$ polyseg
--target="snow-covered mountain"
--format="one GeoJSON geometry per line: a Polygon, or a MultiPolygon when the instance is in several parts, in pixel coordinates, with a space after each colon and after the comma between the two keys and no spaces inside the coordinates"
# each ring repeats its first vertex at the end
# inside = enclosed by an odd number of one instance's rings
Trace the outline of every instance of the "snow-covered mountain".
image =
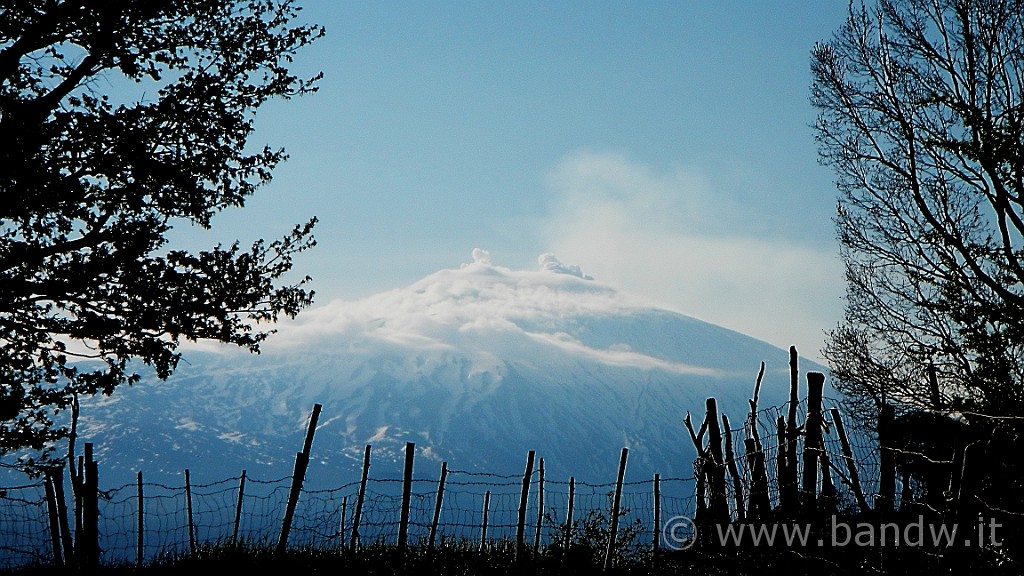
{"type": "MultiPolygon", "coordinates": [[[[492,264],[486,251],[474,250],[474,262],[435,273],[411,285],[356,301],[336,301],[305,311],[268,340],[260,356],[216,347],[188,350],[177,372],[166,382],[147,382],[83,403],[79,442],[93,442],[105,486],[131,481],[139,469],[152,481],[180,477],[184,467],[200,482],[232,477],[245,468],[251,477],[278,478],[289,475],[314,403],[322,405],[306,482],[313,485],[338,485],[357,479],[365,445],[372,445],[374,477],[399,477],[406,442],[415,442],[417,476],[432,475],[444,460],[452,470],[521,474],[529,449],[544,459],[548,478],[614,481],[620,449],[630,447],[627,479],[691,476],[694,450],[681,420],[689,410],[699,427],[707,397],[714,396],[735,425],[742,425],[760,363],[767,363],[760,405],[782,404],[788,398],[788,352],[742,334],[639,301],[564,264],[550,254],[540,256],[538,270],[516,271],[492,264]]],[[[826,370],[801,358],[801,370],[826,370]]]]}

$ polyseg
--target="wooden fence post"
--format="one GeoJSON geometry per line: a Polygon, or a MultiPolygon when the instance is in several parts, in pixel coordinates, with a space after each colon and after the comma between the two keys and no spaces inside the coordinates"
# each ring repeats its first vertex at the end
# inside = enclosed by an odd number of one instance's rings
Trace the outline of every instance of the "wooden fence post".
{"type": "Polygon", "coordinates": [[[59,567],[63,565],[62,547],[60,530],[59,515],[52,473],[47,471],[44,477],[44,488],[47,505],[50,537],[51,539],[51,549],[54,565],[59,567]]]}
{"type": "Polygon", "coordinates": [[[743,522],[746,516],[745,512],[744,495],[741,476],[739,474],[732,442],[732,434],[729,420],[726,414],[722,414],[722,422],[724,431],[725,445],[725,452],[727,469],[732,480],[734,492],[734,499],[737,521],[743,522]]]}
{"type": "Polygon", "coordinates": [[[244,468],[241,472],[236,503],[233,527],[231,542],[232,547],[236,546],[240,525],[243,507],[243,503],[246,479],[246,471],[244,468]]]}
{"type": "Polygon", "coordinates": [[[540,457],[538,469],[538,500],[536,528],[533,549],[535,554],[539,549],[541,535],[544,510],[544,459],[540,457]]]}
{"type": "Polygon", "coordinates": [[[486,551],[489,506],[491,493],[489,490],[485,492],[483,510],[483,514],[481,532],[480,551],[482,552],[486,551]]]}
{"type": "Polygon", "coordinates": [[[830,413],[840,441],[843,456],[851,486],[861,512],[865,513],[869,512],[871,508],[866,499],[863,493],[859,478],[859,475],[856,463],[840,412],[837,408],[831,408],[830,413]]]}
{"type": "Polygon", "coordinates": [[[144,529],[145,525],[144,518],[144,504],[143,481],[142,471],[140,470],[137,475],[138,524],[137,528],[138,532],[137,539],[137,553],[136,566],[141,568],[144,558],[144,529]]]}
{"type": "Polygon", "coordinates": [[[193,513],[190,478],[190,471],[186,468],[184,471],[187,521],[188,534],[190,555],[194,556],[196,552],[196,536],[193,513]]]}
{"type": "Polygon", "coordinates": [[[533,468],[535,454],[535,450],[530,450],[528,454],[526,468],[523,476],[520,503],[518,511],[518,517],[516,543],[516,553],[515,557],[517,561],[523,557],[523,553],[525,549],[525,525],[526,521],[528,497],[533,468]]]}
{"type": "Polygon", "coordinates": [[[808,372],[807,377],[807,411],[805,419],[805,437],[803,449],[803,467],[801,509],[808,514],[815,514],[817,507],[817,495],[818,473],[823,448],[822,427],[822,399],[824,379],[824,374],[817,372],[808,372]]]}
{"type": "Polygon", "coordinates": [[[77,554],[82,566],[93,568],[97,567],[99,558],[98,523],[98,464],[93,457],[93,443],[84,443],[84,459],[80,461],[84,471],[83,493],[81,497],[81,529],[82,543],[77,554]]]}
{"type": "MultiPolygon", "coordinates": [[[[75,505],[75,542],[76,554],[79,547],[83,546],[84,541],[88,531],[83,525],[84,508],[86,504],[84,494],[86,490],[85,481],[85,459],[84,455],[79,455],[77,463],[77,474],[73,474],[73,478],[78,478],[77,482],[72,483],[74,491],[75,505]],[[82,541],[78,540],[81,533],[82,541]]],[[[91,443],[88,448],[91,452],[91,443]]],[[[83,444],[83,451],[86,449],[83,444]]]]}
{"type": "Polygon", "coordinates": [[[880,449],[879,470],[879,493],[875,501],[875,508],[877,512],[884,514],[892,512],[895,498],[895,460],[893,451],[891,447],[892,439],[892,430],[894,423],[894,407],[888,404],[884,404],[880,407],[877,431],[880,449]]]}
{"type": "Polygon", "coordinates": [[[789,478],[788,465],[788,460],[786,439],[786,424],[784,416],[780,415],[777,419],[776,426],[777,450],[776,448],[776,481],[778,488],[778,509],[785,514],[791,507],[788,501],[788,490],[783,484],[789,478]]]}
{"type": "Polygon", "coordinates": [[[350,549],[354,552],[358,544],[359,536],[359,528],[367,481],[370,464],[371,445],[367,444],[365,447],[360,485],[357,497],[356,505],[354,513],[352,530],[351,534],[350,549]]]}
{"type": "Polygon", "coordinates": [[[653,557],[655,560],[660,549],[660,543],[662,531],[661,520],[661,508],[660,485],[660,474],[655,473],[653,483],[653,500],[654,513],[653,522],[654,531],[652,547],[653,557]]]}
{"type": "Polygon", "coordinates": [[[68,520],[68,512],[64,487],[63,466],[57,466],[52,469],[53,486],[55,491],[55,496],[58,512],[58,519],[63,550],[64,564],[69,566],[74,564],[74,546],[68,520]]]}
{"type": "Polygon", "coordinates": [[[429,548],[433,549],[435,545],[435,540],[441,512],[447,472],[447,462],[442,462],[440,477],[436,497],[434,512],[429,534],[429,548]]]}
{"type": "Polygon", "coordinates": [[[751,472],[750,487],[750,500],[748,506],[748,518],[759,518],[767,514],[771,510],[767,470],[763,449],[755,438],[748,438],[744,441],[748,468],[751,472]]]}
{"type": "Polygon", "coordinates": [[[486,551],[487,547],[487,512],[490,507],[490,491],[488,490],[483,493],[483,520],[480,524],[480,551],[486,551]]]}
{"type": "Polygon", "coordinates": [[[831,474],[831,462],[827,450],[823,447],[820,453],[821,483],[821,489],[819,503],[819,512],[823,517],[827,517],[835,512],[835,508],[837,503],[836,493],[831,474]]]}
{"type": "Polygon", "coordinates": [[[575,479],[572,475],[569,480],[569,487],[566,524],[565,529],[565,549],[567,550],[571,547],[573,534],[575,486],[575,479]]]}
{"type": "Polygon", "coordinates": [[[712,397],[706,400],[706,420],[708,427],[708,450],[710,457],[708,464],[708,479],[709,499],[708,514],[712,524],[728,523],[729,519],[729,511],[726,490],[722,440],[716,399],[712,397]]]}
{"type": "Polygon", "coordinates": [[[277,553],[285,552],[292,521],[304,480],[305,473],[308,466],[312,443],[318,419],[322,406],[317,403],[313,407],[310,419],[307,428],[302,451],[297,453],[292,478],[291,487],[277,547],[277,553]]]}
{"type": "Polygon", "coordinates": [[[621,452],[616,484],[609,521],[609,534],[606,552],[603,567],[606,572],[614,565],[615,554],[621,499],[622,487],[627,460],[628,452],[628,448],[622,448],[621,452]]]}
{"type": "Polygon", "coordinates": [[[346,529],[346,523],[347,503],[348,497],[344,496],[342,502],[339,526],[339,553],[343,554],[346,548],[346,539],[345,535],[346,529]]]}
{"type": "Polygon", "coordinates": [[[780,445],[780,450],[785,448],[786,459],[785,476],[778,479],[780,494],[780,504],[785,514],[796,515],[799,509],[798,458],[797,447],[799,435],[797,420],[797,410],[799,403],[799,380],[798,353],[794,345],[789,348],[790,356],[790,396],[788,408],[788,418],[785,436],[785,443],[780,445]]]}
{"type": "Polygon", "coordinates": [[[411,488],[415,448],[415,444],[411,442],[407,442],[405,452],[405,463],[404,468],[402,500],[400,517],[398,539],[398,549],[400,553],[404,553],[407,548],[407,543],[409,520],[411,501],[411,488]]]}

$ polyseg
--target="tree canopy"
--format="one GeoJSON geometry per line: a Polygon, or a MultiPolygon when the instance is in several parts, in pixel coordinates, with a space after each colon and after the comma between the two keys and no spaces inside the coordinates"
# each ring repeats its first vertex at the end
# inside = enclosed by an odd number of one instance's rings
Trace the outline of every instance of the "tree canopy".
{"type": "Polygon", "coordinates": [[[836,221],[848,287],[845,320],[830,334],[824,354],[833,365],[839,384],[869,412],[884,401],[924,410],[954,407],[994,415],[1024,415],[1024,138],[1024,4],[1014,0],[879,0],[873,7],[851,5],[849,18],[830,41],[819,44],[812,53],[812,101],[820,113],[816,127],[822,160],[835,169],[840,195],[836,221]]]}
{"type": "Polygon", "coordinates": [[[319,75],[302,79],[288,70],[297,52],[324,34],[322,26],[295,24],[299,9],[289,0],[65,0],[9,0],[0,7],[0,289],[0,455],[25,448],[42,451],[70,431],[57,417],[83,395],[109,394],[122,384],[137,382],[143,363],[164,380],[176,369],[181,341],[211,339],[257,351],[280,315],[293,316],[313,301],[307,277],[288,281],[294,255],[314,245],[312,219],[291,229],[280,239],[244,247],[237,243],[191,252],[169,245],[168,232],[175,226],[211,227],[211,218],[224,209],[242,206],[286,157],[283,149],[249,147],[256,110],[271,98],[288,98],[315,91],[319,75]]]}

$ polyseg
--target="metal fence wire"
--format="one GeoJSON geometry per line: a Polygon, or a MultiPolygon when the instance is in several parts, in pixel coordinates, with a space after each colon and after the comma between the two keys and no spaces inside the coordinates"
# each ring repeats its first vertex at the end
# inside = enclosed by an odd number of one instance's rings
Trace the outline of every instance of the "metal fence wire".
{"type": "MultiPolygon", "coordinates": [[[[98,521],[99,561],[106,565],[147,562],[166,556],[188,554],[193,547],[232,543],[260,546],[278,545],[293,477],[264,480],[242,475],[207,484],[179,485],[132,483],[98,491],[98,521]]],[[[436,510],[439,479],[412,478],[409,484],[407,537],[410,546],[426,545],[433,526],[437,544],[455,541],[483,545],[516,540],[524,477],[452,469],[447,471],[440,511],[436,510]]],[[[563,542],[566,536],[588,538],[587,528],[607,526],[616,483],[597,483],[542,480],[533,472],[529,483],[525,522],[526,544],[542,547],[563,542]],[[565,530],[572,498],[573,530],[565,530]],[[538,505],[543,493],[543,509],[538,505]]],[[[54,561],[54,543],[45,484],[41,481],[0,488],[0,570],[54,561]]],[[[658,478],[659,498],[655,501],[655,479],[621,484],[618,527],[628,537],[618,545],[651,549],[662,536],[663,526],[674,517],[693,517],[697,506],[696,477],[658,478]],[[661,525],[654,521],[657,507],[661,525]]],[[[327,489],[302,489],[294,504],[287,544],[291,548],[344,551],[351,548],[360,483],[354,482],[327,489]]],[[[368,477],[358,523],[358,546],[395,543],[399,537],[404,479],[368,477]]],[[[778,417],[787,415],[788,405],[760,409],[755,420],[768,472],[770,504],[774,507],[779,503],[779,489],[775,467],[779,446],[775,427],[778,417]]],[[[879,453],[875,438],[855,437],[852,448],[863,491],[869,498],[877,492],[879,453]]],[[[832,477],[839,505],[852,508],[856,503],[848,479],[841,474],[842,452],[840,441],[826,411],[824,447],[837,471],[832,477]]],[[[752,433],[746,423],[733,424],[730,434],[744,497],[750,499],[752,475],[742,454],[745,439],[752,433]]],[[[725,483],[732,514],[736,513],[732,481],[725,483]]],[[[75,533],[74,505],[68,505],[70,531],[75,533]]],[[[805,401],[798,406],[799,421],[805,420],[805,401]]]]}

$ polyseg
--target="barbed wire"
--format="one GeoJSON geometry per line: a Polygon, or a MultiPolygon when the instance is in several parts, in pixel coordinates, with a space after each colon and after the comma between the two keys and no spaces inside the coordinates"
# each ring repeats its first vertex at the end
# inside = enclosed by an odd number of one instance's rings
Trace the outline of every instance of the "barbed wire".
{"type": "MultiPolygon", "coordinates": [[[[205,545],[232,542],[266,547],[277,543],[290,490],[291,476],[268,480],[245,477],[241,475],[206,484],[194,484],[189,487],[195,541],[205,545]],[[236,525],[241,490],[241,511],[236,525]]],[[[516,537],[523,476],[448,469],[437,528],[438,539],[482,541],[484,505],[487,501],[487,541],[498,542],[516,537]]],[[[0,488],[0,568],[10,568],[33,562],[47,562],[53,557],[45,486],[41,483],[0,488]]],[[[349,547],[360,483],[350,482],[333,488],[301,490],[287,540],[290,546],[338,551],[349,547]]],[[[142,542],[144,559],[188,553],[190,543],[186,487],[142,482],[142,542]]],[[[100,492],[98,527],[102,562],[113,564],[135,562],[139,544],[140,485],[131,483],[100,492]]],[[[398,534],[404,481],[392,478],[368,478],[358,528],[360,545],[394,542],[398,534]]],[[[530,482],[526,524],[529,542],[534,543],[540,525],[539,545],[547,545],[564,536],[570,500],[570,482],[546,479],[544,483],[544,509],[537,509],[540,481],[535,472],[530,482]]],[[[620,526],[635,526],[638,545],[650,545],[661,527],[655,525],[654,479],[622,483],[620,526]]],[[[774,508],[779,500],[778,475],[773,473],[778,452],[792,442],[802,445],[802,438],[779,440],[776,428],[777,418],[788,416],[788,405],[760,408],[754,420],[767,471],[769,499],[774,508]]],[[[408,542],[423,542],[430,536],[439,480],[419,478],[410,483],[408,542]]],[[[592,483],[573,479],[574,525],[608,516],[615,482],[592,483]]],[[[695,477],[659,478],[661,519],[693,515],[696,507],[695,477]]],[[[849,439],[865,496],[876,494],[879,460],[876,439],[857,436],[849,439]]],[[[722,432],[731,436],[735,463],[747,499],[753,482],[743,443],[751,433],[749,420],[722,432]]],[[[825,412],[824,448],[837,471],[844,467],[841,444],[825,412]]],[[[842,474],[833,477],[838,503],[853,507],[855,499],[842,474]]],[[[733,482],[727,481],[727,496],[735,514],[733,482]]],[[[806,419],[804,401],[796,407],[801,423],[806,419]]]]}

